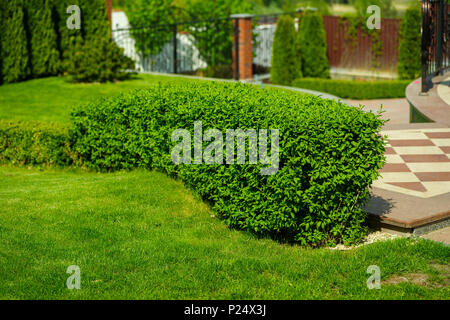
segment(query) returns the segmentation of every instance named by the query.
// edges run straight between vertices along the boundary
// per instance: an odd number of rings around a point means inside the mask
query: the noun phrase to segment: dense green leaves
[[[271,82],[275,84],[290,85],[294,79],[301,77],[301,60],[297,50],[297,39],[294,21],[290,16],[283,16],[278,19],[273,43],[272,52],[271,77]]]
[[[401,79],[415,79],[419,77],[421,73],[421,12],[419,6],[415,6],[408,9],[407,10],[401,24],[400,30],[399,51],[398,74]]]
[[[3,81],[7,83],[19,81],[26,79],[30,74],[30,66],[26,27],[25,22],[26,13],[23,8],[23,0],[10,0],[2,2],[2,23],[1,28],[2,32],[1,41],[1,49],[0,56],[2,56],[2,69]]]
[[[87,166],[104,171],[137,168],[158,169],[180,178],[213,206],[218,215],[231,227],[250,231],[260,235],[315,246],[340,242],[352,243],[361,239],[365,232],[364,222],[366,215],[360,207],[368,198],[368,188],[377,177],[384,160],[383,139],[377,135],[383,122],[378,116],[344,104],[311,96],[295,95],[291,93],[257,89],[249,85],[217,83],[179,85],[165,85],[89,105],[74,112],[74,148]],[[228,129],[278,129],[280,133],[280,165],[278,173],[269,177],[260,174],[261,165],[240,164],[226,165],[174,165],[171,160],[171,134],[176,129],[183,128],[193,133],[194,121],[202,121],[203,129],[216,128],[224,133]]]
[[[59,55],[57,37],[55,30],[56,25],[52,18],[53,15],[51,1],[49,0],[31,0],[26,7],[27,11],[27,24],[29,31],[29,42],[31,62],[31,72],[33,76],[38,77],[57,74],[59,69]]]
[[[68,71],[72,74],[76,74],[73,78],[77,81],[100,81],[120,79],[123,75],[123,69],[118,70],[118,66],[130,66],[129,61],[122,56],[122,52],[115,46],[110,43],[110,29],[106,11],[106,2],[102,0],[13,0],[0,2],[0,25],[3,31],[0,37],[0,82],[8,83],[20,81],[35,77],[49,76]],[[67,12],[68,6],[77,5],[81,8],[81,29],[68,29],[67,20],[70,16]],[[79,65],[80,54],[84,60],[79,70],[74,67]],[[91,57],[102,53],[103,56]],[[85,76],[89,68],[89,76]],[[80,50],[88,50],[87,52],[80,52]],[[93,63],[88,67],[87,62]],[[100,64],[103,69],[99,69]]]
[[[0,120],[0,162],[8,162],[23,165],[67,165],[73,163],[75,159],[74,153],[71,153],[69,131],[66,127],[60,125],[34,121],[14,121]]]
[[[74,53],[66,65],[67,71],[72,78],[72,82],[105,82],[125,79],[129,76],[128,69],[134,69],[134,62],[129,58],[123,55],[123,49],[118,47],[114,41],[108,38],[95,38],[91,40],[80,41],[76,44]]]
[[[362,100],[375,99],[401,98],[405,96],[406,87],[410,84],[411,80],[398,80],[376,81],[362,81],[340,80],[309,78],[299,78],[294,81],[292,85],[295,87],[333,94],[341,98],[358,99]]]
[[[316,13],[307,13],[301,18],[299,33],[300,43],[299,43],[302,62],[302,72],[304,77],[326,78],[330,77],[328,56],[327,55],[327,47],[326,36],[324,28],[322,16]]]

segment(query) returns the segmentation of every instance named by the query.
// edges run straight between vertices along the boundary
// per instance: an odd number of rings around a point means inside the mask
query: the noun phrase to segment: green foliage
[[[383,123],[378,116],[344,104],[307,95],[295,95],[285,91],[262,90],[250,85],[223,83],[164,85],[107,100],[79,109],[73,113],[74,131],[74,148],[88,167],[103,171],[137,168],[158,169],[180,178],[208,202],[230,227],[251,231],[259,235],[315,246],[340,242],[353,243],[361,239],[366,230],[364,226],[366,215],[361,208],[369,196],[368,188],[377,177],[384,160],[384,139],[377,135]],[[175,129],[185,128],[192,134],[194,121],[202,121],[203,131],[214,127],[224,133],[228,129],[278,129],[280,133],[280,165],[277,174],[269,176],[261,175],[261,165],[240,164],[226,165],[174,165],[171,160],[171,149],[177,142],[171,142],[171,135]]]
[[[300,52],[302,63],[302,72],[304,77],[327,78],[330,76],[329,69],[329,63],[327,55],[327,47],[326,36],[324,28],[322,16],[316,13],[307,13],[302,17],[299,30]]]
[[[67,70],[73,82],[103,82],[121,80],[126,78],[130,75],[125,70],[134,69],[134,62],[129,58],[123,55],[123,49],[118,47],[116,43],[110,38],[103,37],[98,39],[81,41],[77,43],[73,56],[67,62]]]
[[[402,79],[415,79],[419,77],[421,73],[421,14],[420,7],[415,6],[406,10],[400,29],[399,50],[399,60],[397,69],[399,77]]]
[[[272,51],[271,76],[271,83],[286,85],[290,85],[293,80],[302,75],[301,70],[301,60],[297,50],[298,46],[297,45],[298,41],[295,28],[294,20],[289,16],[283,16],[278,19],[273,42]]]
[[[301,78],[294,81],[292,85],[295,87],[333,94],[341,98],[357,99],[361,100],[368,99],[377,99],[400,98],[405,97],[406,88],[412,80],[406,80],[396,81],[392,80],[384,81],[361,81],[339,80],[305,78]]]
[[[81,30],[67,28],[67,19],[70,17],[67,13],[67,8],[72,5],[76,5],[80,6],[80,0],[52,0],[53,7],[52,10],[53,19],[57,35],[57,43],[60,55],[60,71],[64,72],[66,71],[65,66],[67,66],[67,61],[70,60],[73,55],[75,50],[75,46],[77,42],[81,41],[83,36]]]
[[[70,140],[69,131],[66,127],[50,123],[32,121],[28,122],[24,121],[16,121],[0,120],[0,162],[8,162],[21,165],[68,165],[73,163],[76,158],[70,147]]]
[[[39,77],[57,74],[59,69],[59,54],[57,40],[57,35],[54,28],[56,27],[52,18],[52,6],[50,0],[32,0],[28,2],[27,9],[27,21],[31,63],[31,72],[34,77]]]
[[[1,27],[2,31],[0,56],[2,56],[2,69],[3,81],[7,83],[20,81],[25,79],[30,75],[28,43],[27,42],[27,34],[25,26],[25,13],[23,8],[24,0],[9,0],[2,4],[3,18]]]
[[[82,17],[82,30],[85,40],[92,41],[98,39],[104,39],[110,37],[110,26],[107,15],[106,0],[80,0],[80,4]]]
[[[383,49],[382,44],[380,37],[380,29],[371,29],[373,30],[367,29],[366,18],[359,16],[355,17],[344,16],[339,18],[339,24],[346,24],[345,40],[350,42],[352,49],[355,49],[357,44],[358,38],[357,34],[358,30],[371,39],[371,63],[373,68],[379,67],[380,63],[379,58],[381,57]]]
[[[366,17],[370,14],[367,13],[367,8],[372,5],[376,5],[380,7],[381,11],[382,18],[395,18],[397,15],[397,11],[393,3],[393,0],[351,0],[351,2],[355,8],[358,16],[362,17]]]

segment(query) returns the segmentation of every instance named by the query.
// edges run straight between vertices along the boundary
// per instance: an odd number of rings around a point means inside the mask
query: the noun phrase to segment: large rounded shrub
[[[272,90],[264,90],[249,85],[209,82],[205,83],[174,85],[162,85],[89,105],[73,113],[74,130],[73,134],[74,148],[89,167],[104,171],[139,167],[162,170],[181,179],[212,205],[213,209],[229,226],[253,232],[259,235],[315,246],[340,242],[352,243],[361,239],[366,231],[364,224],[366,216],[361,207],[369,197],[369,187],[376,177],[384,161],[384,141],[378,134],[383,122],[378,116],[341,103],[312,96]],[[223,158],[226,159],[226,144],[225,133],[227,129],[279,129],[279,168],[275,175],[261,175],[262,164],[250,164],[247,157],[245,164],[193,164],[175,165],[171,159],[172,148],[178,143],[170,140],[175,129],[185,129],[190,132],[193,144],[194,124],[197,120],[202,122],[203,132],[214,127],[224,134]],[[203,148],[210,143],[203,143]]]

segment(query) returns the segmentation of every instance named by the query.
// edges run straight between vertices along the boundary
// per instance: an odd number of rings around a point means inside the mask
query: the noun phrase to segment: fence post
[[[112,0],[106,0],[107,16],[111,26],[112,26]]]
[[[174,24],[173,27],[173,73],[176,74],[177,74],[177,24]]]
[[[237,14],[230,17],[233,21],[233,75],[235,80],[241,80],[252,79],[253,75],[252,66],[253,61],[252,50],[252,19],[253,15],[247,14]]]

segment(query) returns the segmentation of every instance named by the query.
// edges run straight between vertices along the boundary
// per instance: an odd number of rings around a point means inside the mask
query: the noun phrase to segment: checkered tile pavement
[[[450,192],[450,128],[446,129],[429,129],[399,130],[385,131],[381,133],[388,136],[388,144],[386,148],[386,164],[380,172],[382,176],[378,180],[374,182],[373,187],[399,192],[423,198],[426,198]]]

